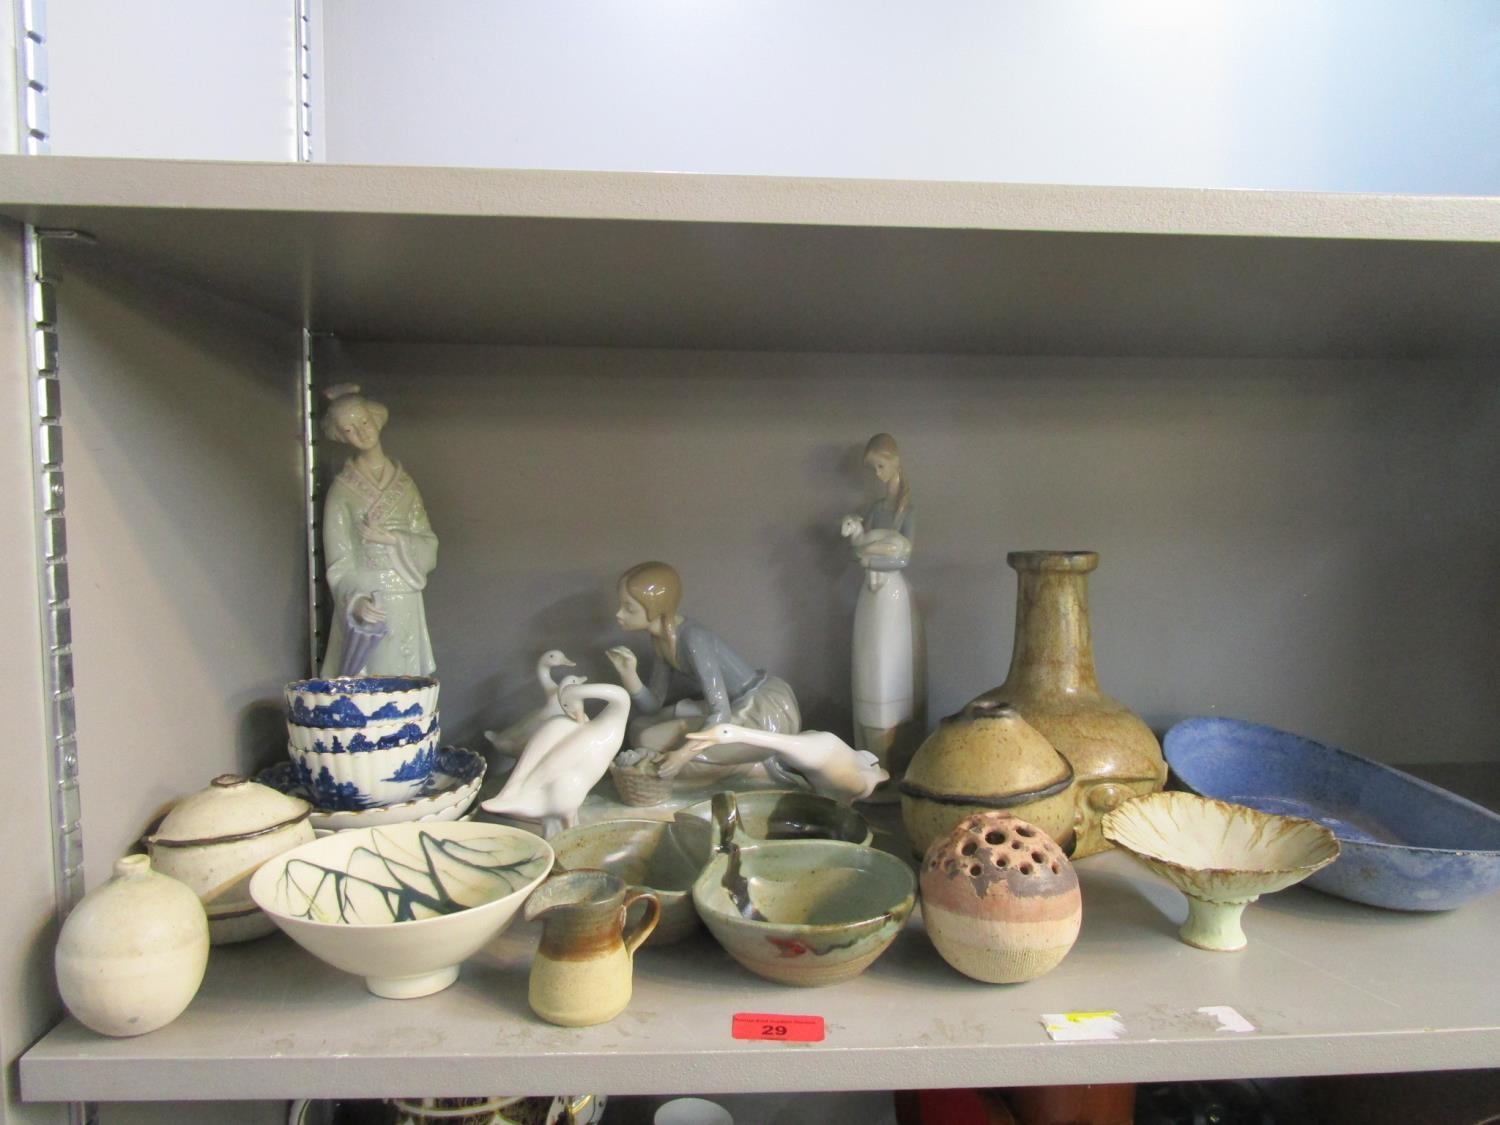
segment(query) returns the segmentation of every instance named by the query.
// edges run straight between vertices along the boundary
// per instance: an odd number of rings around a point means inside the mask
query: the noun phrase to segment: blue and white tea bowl
[[[440,732],[438,713],[428,717],[373,721],[362,728],[329,728],[287,724],[289,744],[305,752],[333,754],[387,749],[407,745],[429,739]]]
[[[440,731],[420,741],[394,747],[353,752],[324,753],[302,750],[293,745],[287,747],[300,784],[308,792],[315,807],[325,810],[359,810],[407,801],[422,795],[434,770],[439,749]]]
[[[502,931],[553,866],[554,852],[542,838],[518,828],[463,820],[451,823],[413,822],[336,833],[278,855],[259,868],[249,882],[253,901],[303,948],[335,968],[364,977],[367,988],[376,995],[399,999],[427,995],[444,989],[457,978],[459,965]]]
[[[435,678],[418,676],[356,676],[306,679],[292,682],[284,688],[289,722],[294,725],[330,728],[361,728],[374,721],[423,719],[432,717],[436,712],[439,684]]]

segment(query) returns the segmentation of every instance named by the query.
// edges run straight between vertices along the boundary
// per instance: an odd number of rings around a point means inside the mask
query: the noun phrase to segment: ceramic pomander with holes
[[[987,983],[1016,983],[1039,977],[1059,964],[1075,943],[1081,925],[1082,903],[1077,876],[1063,851],[1041,828],[1002,812],[984,812],[967,817],[927,849],[920,876],[922,914],[929,937],[943,958],[962,974]]]

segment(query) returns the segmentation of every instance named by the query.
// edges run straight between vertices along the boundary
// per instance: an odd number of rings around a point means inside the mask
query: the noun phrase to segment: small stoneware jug
[[[628,886],[619,877],[602,870],[580,869],[553,876],[533,893],[525,908],[526,920],[543,920],[543,934],[529,974],[529,1004],[537,1016],[561,1026],[587,1026],[610,1021],[628,1005],[632,992],[633,954],[657,926],[662,909],[657,895],[646,889]],[[639,900],[647,904],[641,921],[627,932],[629,909]]]

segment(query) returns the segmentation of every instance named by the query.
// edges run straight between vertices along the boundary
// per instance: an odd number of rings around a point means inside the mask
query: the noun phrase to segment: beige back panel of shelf
[[[104,271],[88,251],[65,260],[60,303],[70,549],[86,867],[90,886],[102,878],[162,806],[205,785],[216,774],[260,765],[280,726],[279,686],[305,662],[305,586],[296,387],[297,331],[267,317],[143,274]]]
[[[857,576],[838,532],[839,518],[862,502],[859,448],[871,433],[888,428],[900,439],[918,507],[917,559],[909,572],[927,616],[932,720],[1003,679],[1012,642],[1014,582],[1003,553],[1021,547],[1097,548],[1104,559],[1093,581],[1093,619],[1102,685],[1160,728],[1188,714],[1213,712],[1277,723],[1392,761],[1490,758],[1500,699],[1492,690],[1500,606],[1491,595],[1500,524],[1491,502],[1500,472],[1500,387],[1485,364],[1447,362],[1017,358],[427,346],[365,343],[330,346],[319,361],[323,378],[357,380],[392,409],[385,447],[415,475],[442,545],[427,597],[449,735],[477,746],[479,730],[536,704],[530,666],[542,648],[563,645],[592,677],[607,677],[616,574],[644,557],[664,557],[684,573],[687,613],[721,630],[749,659],[790,679],[812,724],[848,733],[849,642]],[[331,470],[345,451],[324,449]]]

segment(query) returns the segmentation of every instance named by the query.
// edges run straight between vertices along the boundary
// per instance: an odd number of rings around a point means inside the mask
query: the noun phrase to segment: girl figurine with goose
[[[423,592],[437,559],[438,541],[431,528],[420,493],[405,469],[385,454],[380,439],[389,414],[386,407],[361,395],[359,385],[342,384],[326,391],[330,403],[321,423],[326,436],[355,449],[329,488],[322,512],[326,577],[334,602],[332,628],[321,671],[324,676],[361,674],[432,675],[436,666],[424,611]],[[355,668],[347,658],[355,640],[368,641],[377,638]]]
[[[787,681],[752,666],[713,631],[679,612],[683,584],[677,571],[666,563],[651,561],[630,568],[619,578],[617,623],[625,630],[647,632],[655,658],[648,683],[640,677],[636,655],[627,645],[610,648],[606,654],[639,713],[662,717],[635,733],[635,747],[655,755],[659,775],[704,784],[747,773],[759,766],[776,781],[785,784],[795,781],[765,747],[742,742],[717,744],[684,743],[691,731],[727,723],[756,730],[792,734],[800,732],[801,716],[796,696]],[[696,688],[697,696],[667,707],[668,688],[674,670]]]

